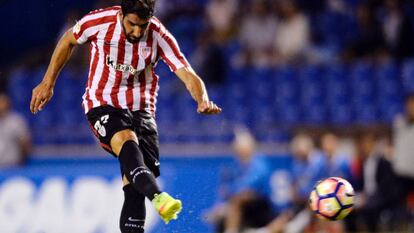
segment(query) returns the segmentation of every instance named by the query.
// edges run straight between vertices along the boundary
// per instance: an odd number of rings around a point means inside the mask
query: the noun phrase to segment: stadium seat
[[[319,41],[318,42],[319,44],[327,46],[334,49],[338,51],[342,50],[348,42],[354,38],[356,33],[355,21],[350,15],[338,12],[326,10],[327,11],[322,12],[315,17],[313,24],[314,25],[313,29],[315,36]]]
[[[355,118],[355,123],[366,124],[370,124],[379,122],[379,119],[376,105],[373,103],[357,103],[353,105],[353,110]]]
[[[363,62],[358,62],[354,64],[350,67],[350,73],[349,80],[351,89],[352,97],[352,103],[355,108],[355,112],[361,113],[363,110],[356,106],[370,105],[371,103],[375,103],[376,97],[376,92],[374,82],[374,74],[372,65],[369,63],[361,61]]]
[[[353,117],[351,106],[344,104],[341,105],[334,105],[328,106],[327,113],[329,119],[328,122],[339,126],[346,126],[352,123]]]
[[[379,120],[383,122],[391,122],[395,116],[397,114],[402,111],[403,94],[402,89],[402,82],[400,78],[400,70],[397,64],[390,62],[391,63],[381,64],[377,66],[375,75],[377,92],[379,94],[376,101],[378,109],[379,116]]]
[[[403,87],[406,93],[410,92],[414,92],[414,59],[405,60],[402,66],[402,81]]]
[[[321,76],[319,72],[317,73],[313,73],[310,75],[305,75],[308,77],[301,77],[300,94],[301,92],[301,101],[302,105],[322,105],[324,101],[325,96],[324,98],[325,90],[324,85],[320,79],[319,77]]]
[[[327,123],[331,123],[339,125],[344,126],[351,123],[353,118],[352,117],[351,99],[352,97],[349,79],[349,75],[348,70],[346,65],[339,63],[331,63],[323,67],[322,79],[325,84],[325,100]]]

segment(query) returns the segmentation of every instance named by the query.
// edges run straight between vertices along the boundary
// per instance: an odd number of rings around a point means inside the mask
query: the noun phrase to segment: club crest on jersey
[[[106,57],[106,65],[118,71],[127,72],[128,72],[132,75],[136,75],[138,72],[139,71],[132,66],[133,65],[118,64],[113,60],[111,58],[108,54]]]
[[[140,56],[144,58],[145,59],[146,59],[150,56],[151,52],[151,47],[140,47],[140,51],[138,52],[140,52]]]

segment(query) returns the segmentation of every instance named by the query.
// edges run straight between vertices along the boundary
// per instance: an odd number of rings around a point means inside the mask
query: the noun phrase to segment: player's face
[[[143,20],[139,18],[136,14],[129,14],[125,15],[121,15],[122,19],[122,24],[125,35],[127,39],[130,43],[135,43],[139,42],[139,41],[144,34],[147,28],[149,23],[149,19],[147,20]]]

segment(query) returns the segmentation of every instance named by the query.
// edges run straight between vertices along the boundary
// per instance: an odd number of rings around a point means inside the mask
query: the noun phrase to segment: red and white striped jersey
[[[140,41],[134,44],[128,42],[125,36],[119,15],[121,9],[119,6],[93,11],[82,18],[73,28],[73,33],[79,45],[90,41],[90,64],[89,75],[85,93],[83,97],[83,105],[86,114],[92,108],[104,105],[110,105],[117,108],[128,109],[133,111],[142,110],[155,114],[157,93],[159,88],[158,83],[159,78],[154,72],[154,68],[160,58],[165,61],[172,71],[185,67],[189,67],[189,63],[180,51],[177,43],[175,39],[159,20],[155,17],[151,18],[147,29]]]

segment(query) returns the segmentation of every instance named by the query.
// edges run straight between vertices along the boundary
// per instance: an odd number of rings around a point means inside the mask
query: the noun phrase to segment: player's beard
[[[138,43],[142,37],[142,36],[138,38],[128,36],[127,34],[126,37],[127,41],[133,44]]]
[[[123,31],[123,32],[128,42],[132,43],[133,44],[138,43],[142,37],[142,33],[141,36],[138,38],[129,36],[126,32],[125,26],[122,23]]]

